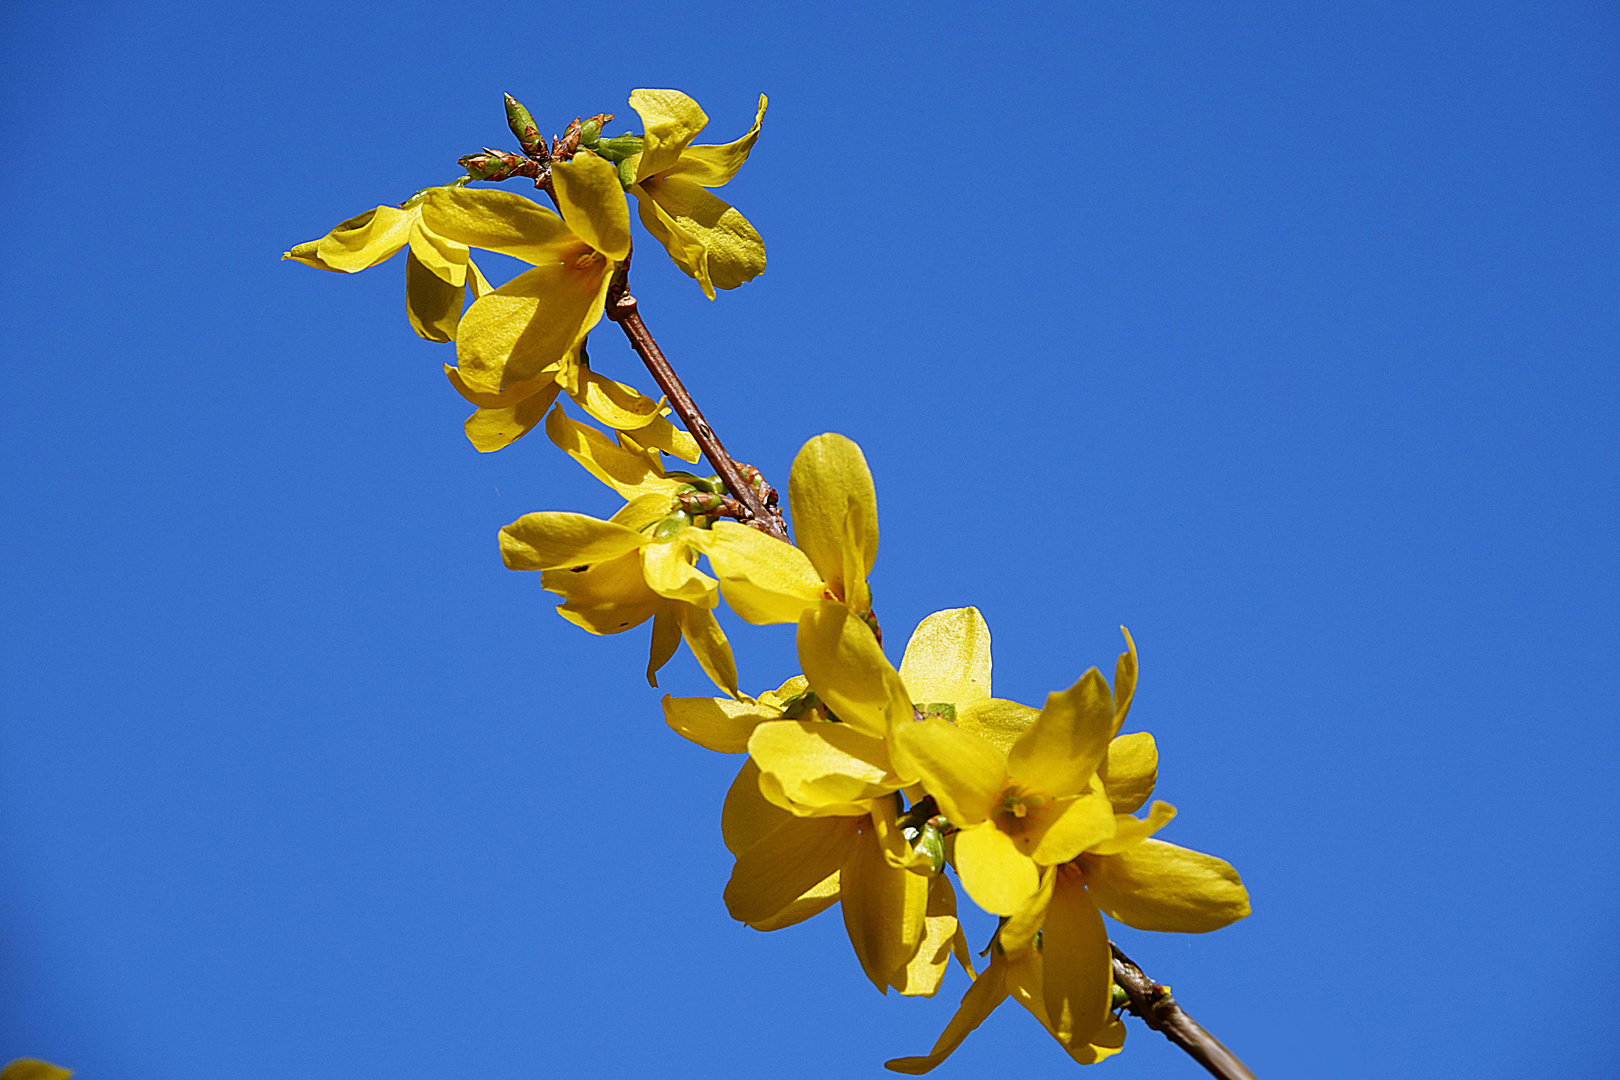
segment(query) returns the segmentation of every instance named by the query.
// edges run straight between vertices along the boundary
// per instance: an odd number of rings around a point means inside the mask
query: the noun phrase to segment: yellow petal
[[[1096,1063],[1122,1051],[1127,1032],[1126,1026],[1118,1017],[1110,1016],[1101,1030],[1084,1039],[1075,1040],[1064,1048],[1078,1064],[1087,1065]]]
[[[747,744],[748,753],[761,769],[779,783],[786,798],[804,806],[856,802],[888,795],[901,785],[888,768],[888,756],[882,740],[860,733],[846,724],[797,720],[773,720],[757,724]]]
[[[464,430],[468,439],[479,452],[491,452],[505,447],[525,435],[542,421],[562,389],[554,383],[550,383],[538,392],[522,399],[517,404],[503,408],[479,408],[464,422]]]
[[[72,1071],[38,1059],[20,1058],[12,1061],[0,1070],[0,1080],[67,1080],[73,1075]]]
[[[767,834],[737,854],[737,860],[723,896],[732,918],[747,924],[772,919],[809,890],[843,867],[857,838],[857,819],[849,817],[787,817]]]
[[[464,246],[494,251],[539,266],[556,262],[582,242],[557,214],[530,199],[505,190],[442,187],[433,189],[423,201],[420,212],[425,228],[431,233]]]
[[[907,646],[899,671],[913,701],[920,703],[948,702],[955,704],[959,715],[968,705],[989,699],[991,680],[990,632],[978,608],[965,607],[937,612],[924,619],[913,634]]]
[[[718,601],[717,582],[697,569],[690,560],[691,550],[678,534],[673,539],[648,543],[641,550],[643,569],[648,585],[653,591],[666,598],[706,608],[715,607]]]
[[[916,777],[937,800],[942,813],[956,826],[974,825],[987,819],[1007,784],[1006,757],[983,740],[935,715],[919,720],[903,720],[890,731],[890,753],[898,772],[905,777]]]
[[[493,287],[475,263],[469,257],[468,264],[469,275],[467,285],[474,301],[493,291]]]
[[[644,187],[639,184],[630,189],[637,199],[637,213],[644,227],[665,249],[677,267],[698,281],[708,299],[715,300],[715,290],[708,273],[707,264],[708,252],[699,238],[684,231],[672,216],[662,208]]]
[[[1029,854],[1039,865],[1053,865],[1069,861],[1082,852],[1115,835],[1116,818],[1105,794],[1098,787],[1084,795],[1057,805],[1062,807],[1061,813],[1040,835]]]
[[[643,395],[631,387],[607,378],[585,367],[581,368],[577,393],[573,395],[576,402],[598,421],[614,429],[632,431],[642,428],[659,417],[661,407],[658,401]]]
[[[1221,859],[1149,838],[1117,855],[1082,857],[1087,887],[1098,906],[1113,918],[1141,930],[1198,933],[1216,930],[1246,916],[1250,910],[1248,895],[1236,871]]]
[[[916,952],[924,934],[929,885],[925,877],[889,865],[868,819],[851,847],[841,875],[841,903],[846,931],[865,974],[881,993],[885,993]]]
[[[389,206],[379,206],[342,222],[322,238],[298,246],[283,255],[283,259],[291,259],[311,266],[336,272],[352,273],[372,267],[394,255],[408,243],[412,226],[419,213]]]
[[[598,251],[615,261],[622,261],[630,251],[631,243],[627,202],[614,165],[593,153],[582,152],[569,161],[552,163],[551,172],[563,219],[573,232]]]
[[[1138,844],[1161,829],[1176,816],[1176,810],[1172,805],[1162,801],[1154,801],[1146,820],[1124,815],[1116,817],[1114,835],[1106,839],[1089,844],[1084,848],[1089,855],[1111,855],[1120,853]]]
[[[675,606],[683,638],[702,668],[715,684],[734,697],[738,694],[738,678],[734,658],[728,642],[712,612],[696,606],[682,603]]]
[[[956,897],[947,875],[937,874],[929,878],[925,925],[922,939],[913,955],[893,978],[891,985],[904,996],[931,997],[937,992],[943,980],[956,939],[961,933],[956,912]]]
[[[994,914],[1011,916],[1027,905],[1038,891],[1040,882],[1036,864],[1020,852],[1012,840],[990,821],[966,828],[956,834],[955,852],[958,875],[969,896],[981,907]]]
[[[610,560],[648,544],[646,535],[618,524],[571,512],[539,512],[526,515],[500,530],[500,546],[504,564],[512,570],[544,570],[593,564]]]
[[[1128,715],[1137,681],[1138,671],[1138,662],[1134,642],[1128,630],[1122,626],[1121,630],[1126,639],[1127,651],[1121,654],[1116,663],[1116,672],[1113,694],[1115,711],[1114,732],[1117,733]]]
[[[412,225],[409,240],[410,254],[418,260],[424,268],[449,285],[460,287],[465,284],[470,251],[468,247],[433,232],[423,224],[418,214]]]
[[[462,380],[479,392],[492,393],[534,379],[548,366],[562,363],[600,319],[612,265],[579,242],[576,252],[564,259],[531,269],[473,303],[464,315],[457,336],[458,369]]]
[[[996,942],[1003,954],[1011,958],[1019,957],[1034,947],[1037,935],[1043,925],[1047,908],[1050,903],[1060,870],[1057,866],[1039,867],[1039,886],[1037,891],[1021,909],[1002,923],[996,935]],[[1039,1010],[1044,1014],[1044,1004]]]
[[[1051,1032],[1065,1047],[1102,1030],[1109,1019],[1112,981],[1110,946],[1102,918],[1076,874],[1060,874],[1043,924],[1041,952],[1045,1012]]]
[[[964,995],[958,1009],[928,1055],[893,1059],[885,1062],[885,1068],[898,1073],[916,1075],[927,1073],[944,1061],[1007,997],[1006,964],[993,961],[988,969],[976,979]]]
[[[1044,795],[1059,798],[1083,793],[1105,754],[1113,732],[1114,709],[1110,689],[1096,669],[1089,670],[1071,689],[1049,695],[1041,714],[1008,754],[1008,771],[1017,783]]]
[[[728,851],[735,855],[753,845],[794,815],[770,802],[762,795],[759,782],[761,772],[751,759],[746,759],[726,794],[721,811],[721,825],[722,837]]]
[[[823,601],[817,608],[803,612],[798,623],[797,646],[801,669],[820,698],[841,720],[865,734],[880,738],[887,736],[892,723],[911,720],[911,705],[897,671],[887,662],[868,625],[841,603]]]
[[[549,366],[527,382],[515,383],[498,392],[486,392],[470,385],[462,378],[458,369],[449,365],[444,365],[445,374],[452,385],[463,398],[478,407],[498,410],[514,406],[556,385],[555,378],[562,364]],[[551,400],[557,395],[552,391]]]
[[[633,439],[622,429],[619,433],[619,442],[632,442],[645,449],[654,449],[671,454],[689,463],[696,463],[701,455],[701,450],[696,442],[690,435],[676,427],[663,415],[656,416],[646,424],[633,430]]]
[[[790,472],[789,493],[796,542],[837,597],[845,597],[843,548],[846,542],[846,522],[859,506],[863,531],[858,538],[858,562],[869,574],[878,552],[878,520],[875,490],[865,458],[857,444],[841,435],[827,432],[808,441],[795,458]]]
[[[751,925],[755,930],[768,931],[780,929],[802,922],[825,910],[841,899],[841,887],[840,874],[835,872],[802,895],[772,918],[754,921]]]
[[[694,100],[680,91],[664,89],[636,89],[629,95],[629,103],[642,118],[644,147],[636,172],[636,181],[666,172],[674,166],[689,143],[707,124],[708,118]]]
[[[672,510],[672,500],[666,495],[655,492],[632,499],[609,519],[613,522],[638,531],[668,516]]]
[[[638,213],[649,231],[666,246],[677,265],[705,286],[705,292],[712,297],[711,288],[731,290],[758,276],[767,267],[766,249],[758,232],[739,211],[701,186],[683,179],[648,179],[637,186],[648,197],[638,199]],[[695,244],[702,249],[703,257],[696,267],[689,265],[691,247]],[[678,243],[672,246],[666,239],[666,233],[678,237]]]
[[[666,694],[661,703],[667,724],[678,733],[701,746],[722,753],[743,753],[747,751],[749,739],[757,726],[780,716],[780,709],[764,702],[752,702],[702,697],[675,698]]]
[[[1151,795],[1155,786],[1158,756],[1153,736],[1145,731],[1115,737],[1111,742],[1098,774],[1102,779],[1116,813],[1129,814],[1141,807]]]
[[[965,708],[958,706],[957,717],[958,726],[979,736],[1004,753],[1009,753],[1020,737],[1032,726],[1039,714],[1039,710],[1008,700],[991,698],[971,703]]]
[[[645,677],[651,687],[658,687],[657,674],[673,657],[680,645],[682,637],[679,621],[672,608],[666,608],[655,614],[649,648],[649,656]]]
[[[585,570],[565,569],[542,572],[542,587],[564,597],[567,602],[558,609],[559,615],[594,634],[615,634],[634,627],[669,606],[670,602],[652,592],[646,585],[638,552],[632,553],[592,566]]]
[[[553,442],[577,461],[589,472],[628,500],[650,494],[661,494],[672,497],[681,482],[665,476],[651,464],[646,456],[628,451],[594,429],[571,419],[559,409],[554,409],[546,421],[546,432]]]
[[[756,624],[796,622],[805,611],[818,607],[825,591],[822,582],[801,550],[790,544],[736,522],[719,521],[697,545],[707,555],[728,604],[743,620]]]
[[[722,186],[732,179],[747,159],[758,138],[768,99],[762,94],[759,99],[756,117],[751,128],[745,135],[731,143],[715,145],[695,145],[687,147],[666,175],[688,180],[706,187]]]
[[[406,256],[406,289],[407,315],[413,330],[425,340],[442,343],[454,340],[462,316],[465,289],[463,284],[448,284],[418,261],[414,250]]]

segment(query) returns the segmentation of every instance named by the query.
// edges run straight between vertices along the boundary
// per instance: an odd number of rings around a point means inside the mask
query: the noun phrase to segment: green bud
[[[629,158],[619,162],[617,166],[618,179],[622,189],[628,192],[636,182],[636,175],[635,162]]]
[[[541,157],[545,154],[545,143],[532,116],[521,103],[507,93],[505,97],[505,106],[508,124],[524,153],[532,158]]]
[[[628,134],[606,139],[599,139],[591,149],[610,161],[617,163],[642,152],[644,144],[641,136]]]
[[[601,133],[602,122],[593,117],[582,125],[579,137],[579,144],[593,148]]]
[[[811,715],[820,707],[821,703],[818,695],[813,690],[807,689],[783,701],[781,716],[785,719],[801,719]]]
[[[714,494],[730,494],[725,484],[717,475],[692,481],[693,485],[700,490],[704,490]]]
[[[661,540],[669,539],[689,526],[690,522],[686,515],[678,513],[662,519],[654,525],[651,534],[654,539]]]
[[[929,858],[931,872],[937,874],[944,868],[945,860],[944,839],[940,830],[931,821],[924,824],[919,836],[913,846],[915,851]]]
[[[1114,983],[1111,986],[1111,1010],[1116,1012],[1127,1007],[1131,1004],[1129,996],[1120,984]]]

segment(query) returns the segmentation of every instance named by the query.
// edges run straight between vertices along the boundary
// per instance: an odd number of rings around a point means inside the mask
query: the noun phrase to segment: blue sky
[[[634,282],[645,316],[731,448],[780,483],[800,442],[833,429],[862,443],[878,481],[883,541],[873,589],[893,642],[937,608],[977,604],[994,632],[996,693],[1033,703],[1116,655],[1122,623],[1139,642],[1143,675],[1132,722],[1160,740],[1160,796],[1181,809],[1165,838],[1229,858],[1251,887],[1252,917],[1198,939],[1120,930],[1119,941],[1264,1077],[1605,1077],[1620,1045],[1607,1022],[1617,1002],[1616,345],[1620,344],[1616,12],[1603,4],[651,5],[333,3],[50,5],[8,10],[0,43],[6,392],[1,400],[0,1056],[43,1055],[100,1078],[554,1076],[880,1076],[883,1058],[926,1049],[965,987],[958,975],[934,1001],[880,1000],[861,975],[834,914],[767,936],[728,920],[718,806],[735,765],[669,733],[640,674],[646,631],[593,640],[555,616],[538,582],[500,567],[495,529],[530,509],[614,510],[615,498],[537,437],[482,457],[461,436],[463,406],[403,319],[400,264],[339,278],[276,259],[345,217],[456,175],[455,158],[505,135],[500,93],[518,95],[548,129],[623,104],[635,86],[682,88],[702,102],[721,141],[745,130],[758,92],[772,99],[758,151],[727,194],[766,237],[769,271],[712,305],[647,243]],[[1074,1068],[1025,1014],[1005,1008],[937,1076],[1065,1076]],[[794,671],[789,629],[732,630],[746,689],[765,690]],[[1200,1075],[1136,1022],[1113,1078]],[[597,369],[646,386],[627,347],[599,333]],[[706,692],[685,654],[667,668],[666,690]]]

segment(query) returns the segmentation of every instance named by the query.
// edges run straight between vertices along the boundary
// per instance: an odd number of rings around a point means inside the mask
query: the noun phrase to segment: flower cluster
[[[775,494],[756,472],[731,460],[697,414],[653,398],[590,369],[586,338],[604,317],[629,318],[630,198],[645,229],[708,295],[743,284],[765,269],[764,246],[751,224],[709,190],[733,179],[759,137],[765,98],[748,133],[730,144],[692,145],[708,118],[688,96],[672,90],[636,90],[630,97],[644,130],[606,138],[606,114],[575,122],[548,146],[524,108],[508,98],[508,117],[523,154],[489,150],[461,159],[468,175],[352,219],[285,256],[324,269],[353,273],[406,249],[407,315],[422,338],[456,344],[449,382],[476,408],[465,429],[478,451],[499,450],[542,424],[550,440],[624,500],[606,520],[566,510],[529,513],[499,530],[500,552],[509,569],[538,572],[563,617],[592,634],[616,634],[652,621],[648,682],[684,643],[724,696],[662,699],[667,725],[706,749],[746,756],[722,806],[722,839],[736,860],[723,900],[734,919],[760,930],[784,929],[838,905],[859,966],[878,991],[930,997],[942,987],[952,956],[971,980],[960,1007],[929,1054],[887,1062],[898,1073],[924,1073],[940,1063],[1009,996],[1031,1012],[1076,1062],[1095,1063],[1124,1045],[1104,915],[1145,931],[1207,932],[1248,914],[1248,894],[1228,863],[1155,838],[1177,812],[1156,800],[1157,746],[1148,732],[1125,733],[1139,668],[1129,633],[1110,682],[1094,667],[1035,707],[992,696],[990,633],[977,608],[941,610],[920,623],[896,667],[885,653],[869,580],[880,544],[875,486],[860,448],[837,433],[812,437],[793,460],[787,490],[793,537],[773,522]],[[800,675],[755,698],[741,691],[735,660],[715,613],[722,600],[745,623],[794,625]],[[979,971],[957,912],[959,888],[999,922]],[[473,249],[512,256],[531,267],[494,289],[470,257]],[[509,192],[466,185],[516,176],[533,178],[557,210]],[[702,452],[722,476],[671,469],[665,455],[695,464]],[[598,425],[567,415],[562,395]]]

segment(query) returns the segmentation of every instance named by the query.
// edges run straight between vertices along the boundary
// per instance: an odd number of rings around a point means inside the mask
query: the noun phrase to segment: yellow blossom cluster
[[[888,1061],[894,1072],[925,1073],[943,1060],[1009,996],[1030,1011],[1076,1062],[1096,1062],[1122,1049],[1105,915],[1136,929],[1196,933],[1221,928],[1249,913],[1248,893],[1227,862],[1155,838],[1177,812],[1153,795],[1159,754],[1150,733],[1124,731],[1137,681],[1137,652],[1128,632],[1111,683],[1094,667],[1035,707],[992,696],[990,632],[976,607],[938,611],[919,624],[896,667],[885,654],[869,581],[880,543],[875,487],[862,450],[837,433],[812,437],[793,460],[787,489],[793,536],[748,512],[722,480],[670,467],[665,455],[695,464],[701,423],[672,424],[669,404],[591,370],[585,340],[624,289],[631,250],[630,197],[645,229],[709,297],[755,278],[766,266],[762,241],[747,220],[708,190],[731,181],[758,140],[765,98],[748,133],[728,145],[692,145],[708,119],[692,99],[674,90],[636,90],[630,98],[644,131],[605,139],[596,117],[551,146],[513,121],[529,157],[518,162],[555,201],[556,211],[508,191],[468,188],[472,175],[360,215],[284,256],[323,269],[353,273],[406,250],[407,315],[422,338],[455,344],[457,364],[444,366],[453,387],[477,408],[464,427],[478,451],[499,450],[542,424],[550,440],[624,500],[608,519],[565,510],[529,513],[499,530],[500,553],[509,569],[538,572],[564,618],[593,634],[616,634],[652,621],[648,682],[684,643],[725,697],[664,697],[667,725],[703,748],[746,756],[721,808],[721,837],[736,861],[722,897],[733,918],[760,931],[786,928],[838,905],[858,964],[879,992],[932,997],[943,985],[952,956],[971,981],[958,1010],[929,1054]],[[732,651],[715,613],[722,600],[744,624],[792,624],[801,674],[754,698],[742,692]],[[981,971],[958,918],[958,887],[998,922]],[[470,257],[473,248],[514,257],[530,267],[494,289]],[[602,428],[565,413],[562,394]]]

